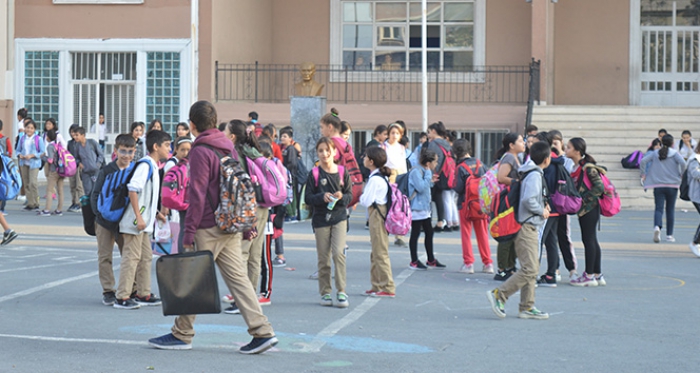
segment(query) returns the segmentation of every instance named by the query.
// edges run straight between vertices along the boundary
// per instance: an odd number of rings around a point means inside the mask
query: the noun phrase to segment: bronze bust
[[[324,85],[317,82],[313,80],[314,75],[316,71],[315,64],[310,62],[305,62],[300,65],[300,73],[302,78],[301,82],[295,84],[295,96],[320,96]]]

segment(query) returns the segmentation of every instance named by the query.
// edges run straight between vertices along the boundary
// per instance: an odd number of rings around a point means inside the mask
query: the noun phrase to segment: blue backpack
[[[0,156],[1,160],[0,165],[1,168],[0,173],[0,200],[12,200],[17,196],[22,186],[22,182],[17,165],[15,163],[4,151],[0,151]]]
[[[97,200],[97,210],[103,219],[112,222],[119,222],[124,214],[127,206],[129,206],[129,195],[127,185],[132,178],[138,164],[143,163],[147,163],[149,167],[148,178],[150,179],[152,175],[152,170],[148,161],[139,161],[130,164],[127,168],[113,172],[105,176],[105,180]]]

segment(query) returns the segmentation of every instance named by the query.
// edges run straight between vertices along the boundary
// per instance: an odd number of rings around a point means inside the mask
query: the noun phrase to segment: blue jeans
[[[655,209],[654,216],[654,225],[663,228],[662,219],[664,207],[664,202],[666,205],[666,216],[667,226],[666,231],[668,236],[672,236],[674,227],[674,213],[678,192],[678,188],[660,187],[662,188],[654,188]]]

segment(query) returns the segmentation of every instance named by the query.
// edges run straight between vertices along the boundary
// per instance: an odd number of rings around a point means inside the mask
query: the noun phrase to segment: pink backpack
[[[479,196],[479,205],[482,213],[487,216],[491,214],[493,201],[499,198],[500,193],[503,188],[503,185],[499,183],[497,178],[500,161],[493,166],[480,178],[478,186]]]
[[[286,172],[281,171],[276,162],[269,160],[264,157],[259,157],[254,160],[246,158],[248,168],[248,172],[255,188],[256,194],[256,200],[259,206],[264,207],[275,207],[283,204],[287,196],[287,183]]]
[[[598,173],[604,186],[604,191],[599,200],[601,216],[610,217],[614,216],[621,211],[621,201],[616,189],[612,183],[604,173],[600,172]],[[584,169],[584,177],[583,179],[586,186],[590,191],[592,185]]]
[[[161,204],[167,208],[179,211],[186,211],[189,207],[189,202],[187,194],[187,189],[189,185],[189,161],[187,158],[183,158],[164,175],[161,190]]]
[[[57,162],[56,166],[58,175],[62,177],[71,177],[75,175],[77,171],[77,165],[75,160],[72,154],[68,150],[64,149],[60,142],[55,142],[54,147],[55,145],[57,157]]]
[[[411,227],[412,217],[410,203],[409,199],[399,189],[396,183],[389,183],[387,179],[380,175],[378,176],[381,177],[386,181],[389,187],[387,199],[387,204],[388,208],[386,216],[379,215],[385,220],[385,228],[389,234],[398,235],[406,235],[409,231]],[[375,202],[373,206],[377,207]]]

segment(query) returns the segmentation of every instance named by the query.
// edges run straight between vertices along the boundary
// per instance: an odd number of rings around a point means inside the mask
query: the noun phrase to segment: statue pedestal
[[[317,157],[315,149],[316,143],[321,136],[320,131],[320,119],[326,112],[326,98],[319,96],[291,96],[290,101],[290,108],[291,114],[290,119],[290,123],[294,131],[294,140],[300,144],[302,148],[302,160],[310,172]]]

